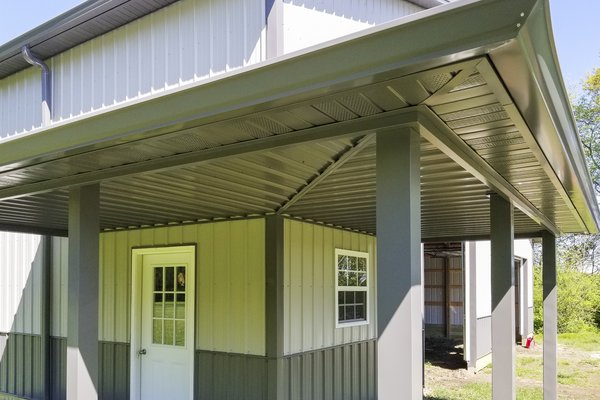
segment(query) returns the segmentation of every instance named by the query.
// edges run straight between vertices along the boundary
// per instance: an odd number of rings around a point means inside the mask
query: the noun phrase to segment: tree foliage
[[[577,332],[595,327],[600,329],[600,235],[572,235],[561,236],[557,241],[557,261],[558,333]],[[600,68],[596,68],[583,83],[581,93],[573,102],[573,110],[583,149],[588,166],[596,197],[600,199]],[[534,272],[534,330],[539,333],[543,326],[543,314],[542,269],[539,265],[541,256],[539,245],[535,251],[536,265]]]
[[[565,266],[560,266],[557,272],[558,320],[558,333],[577,332],[584,331],[600,325],[600,276],[576,270]],[[543,304],[542,281],[542,270],[541,266],[535,266],[534,271],[534,331],[541,332],[543,325]]]

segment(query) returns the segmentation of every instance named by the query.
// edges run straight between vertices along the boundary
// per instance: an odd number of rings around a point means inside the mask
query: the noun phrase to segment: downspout
[[[52,118],[52,106],[51,73],[49,68],[46,63],[34,55],[28,45],[25,45],[21,48],[23,57],[29,64],[39,67],[42,71],[42,126],[45,127],[49,126]]]

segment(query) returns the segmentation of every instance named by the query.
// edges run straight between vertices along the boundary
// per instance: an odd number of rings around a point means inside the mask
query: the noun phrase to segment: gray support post
[[[99,184],[70,188],[69,203],[69,245],[68,290],[69,295],[68,310],[67,365],[67,399],[98,399],[98,325],[99,315],[98,311],[99,265]]]
[[[543,292],[543,330],[544,334],[543,343],[543,396],[544,400],[553,400],[557,399],[557,296],[556,273],[556,253],[555,236],[550,232],[546,231],[542,233],[542,242]]]
[[[376,157],[376,212],[377,234],[377,315],[378,333],[377,356],[377,398],[381,400],[400,399],[422,399],[422,361],[421,265],[420,166],[420,135],[409,127],[397,131],[377,132]]]
[[[528,334],[530,333],[529,328],[529,315],[528,311],[529,307],[528,303],[529,293],[529,282],[530,264],[533,260],[525,260],[521,265],[521,273],[522,277],[520,289],[521,293],[521,301],[520,305],[521,313],[521,319],[522,323],[521,330],[522,334],[521,341],[521,345],[525,344]]]
[[[516,398],[516,371],[515,322],[514,264],[513,246],[514,238],[513,210],[511,202],[496,194],[490,194],[491,260],[492,324],[492,396],[494,400],[508,400]]]
[[[469,296],[468,303],[469,311],[467,317],[469,320],[469,332],[467,332],[469,340],[469,359],[467,360],[469,368],[470,369],[476,370],[478,357],[477,340],[477,289],[476,246],[476,242],[466,242],[464,245],[464,252],[465,266],[468,266],[467,271],[468,273],[466,283],[469,288]]]
[[[284,398],[284,391],[283,348],[284,344],[283,339],[283,294],[284,270],[283,261],[284,219],[280,216],[267,216],[266,220],[265,233],[265,255],[266,269],[265,273],[266,285],[266,355],[268,359],[267,398],[273,400]]]
[[[265,0],[266,16],[266,53],[267,59],[269,59],[282,55],[284,50],[283,45],[283,0]]]

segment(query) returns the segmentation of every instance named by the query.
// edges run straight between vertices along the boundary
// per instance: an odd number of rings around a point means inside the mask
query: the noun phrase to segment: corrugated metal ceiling
[[[205,151],[315,127],[380,115],[424,103],[459,137],[510,184],[564,232],[581,230],[580,220],[564,191],[549,178],[538,155],[527,138],[527,127],[511,109],[496,84],[479,72],[478,65],[488,63],[484,58],[364,86],[263,112],[69,157],[1,173],[0,188],[10,190],[17,185],[59,181],[66,176],[77,176],[114,167],[167,158],[174,155]],[[101,183],[101,226],[106,229],[269,214],[284,208],[284,214],[375,234],[375,138],[358,149],[357,144],[363,135],[345,135],[339,137],[153,171],[111,178]],[[421,144],[422,180],[421,190],[423,237],[470,237],[489,234],[489,188],[432,144],[424,140]],[[60,190],[0,201],[0,218],[4,223],[43,226],[48,228],[67,229],[66,205],[67,190]],[[517,233],[533,233],[543,228],[519,210],[515,211],[515,229]],[[285,203],[301,192],[303,197],[287,207]],[[344,158],[343,165],[335,165]]]

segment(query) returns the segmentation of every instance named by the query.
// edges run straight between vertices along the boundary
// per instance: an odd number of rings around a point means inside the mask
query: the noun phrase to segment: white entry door
[[[186,248],[138,249],[133,252],[143,252],[137,255],[137,268],[141,275],[137,278],[141,285],[139,306],[140,312],[139,330],[136,334],[139,339],[135,350],[132,343],[132,354],[138,363],[139,389],[134,397],[146,400],[153,399],[193,399],[194,359],[194,272],[195,267],[193,246],[186,246]]]

